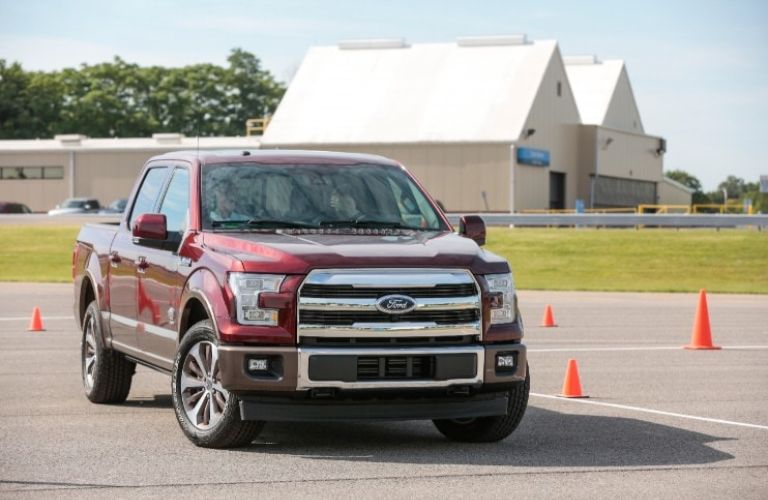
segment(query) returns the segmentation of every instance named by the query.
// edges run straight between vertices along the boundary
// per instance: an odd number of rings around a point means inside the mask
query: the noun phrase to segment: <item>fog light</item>
[[[497,368],[506,368],[506,369],[515,367],[515,356],[512,354],[499,354],[496,359],[496,364]]]
[[[252,372],[261,371],[267,371],[269,368],[269,362],[268,358],[253,358],[248,360],[248,370]]]

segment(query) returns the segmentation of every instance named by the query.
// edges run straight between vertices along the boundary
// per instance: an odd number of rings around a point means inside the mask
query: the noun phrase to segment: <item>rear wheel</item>
[[[518,384],[508,393],[509,400],[507,414],[500,416],[472,418],[468,419],[438,420],[433,421],[436,427],[440,432],[451,440],[463,442],[494,442],[499,441],[507,437],[516,429],[523,417],[526,409],[530,390],[530,374],[527,370],[525,381]]]
[[[101,329],[100,313],[97,303],[94,301],[89,304],[82,322],[81,361],[82,377],[85,393],[90,401],[96,403],[121,403],[125,401],[129,393],[133,375],[135,371],[135,363],[127,360],[123,354],[105,347]]]
[[[256,421],[243,421],[240,417],[239,398],[222,387],[220,382],[219,369],[218,342],[210,321],[204,320],[191,327],[184,337],[179,347],[174,364],[172,383],[173,406],[179,423],[185,435],[197,446],[212,448],[225,448],[245,446],[251,443],[264,426],[264,422]]]

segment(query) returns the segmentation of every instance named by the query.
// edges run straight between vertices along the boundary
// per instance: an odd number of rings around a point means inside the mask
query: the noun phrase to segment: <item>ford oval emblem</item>
[[[388,295],[380,298],[376,303],[376,308],[383,313],[392,314],[403,314],[409,312],[416,308],[416,303],[413,298],[403,295]]]

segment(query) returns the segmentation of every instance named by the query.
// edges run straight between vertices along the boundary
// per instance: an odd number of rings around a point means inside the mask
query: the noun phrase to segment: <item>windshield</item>
[[[300,165],[269,165],[253,163],[206,165],[202,171],[202,196],[203,224],[206,229],[287,228],[342,228],[357,227],[439,231],[448,230],[426,197],[406,173],[398,167],[382,165],[359,165],[349,166],[304,164]]]

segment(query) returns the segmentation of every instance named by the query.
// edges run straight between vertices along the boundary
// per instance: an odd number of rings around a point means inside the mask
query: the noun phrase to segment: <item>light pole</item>
[[[722,189],[722,191],[724,196],[723,205],[721,211],[721,213],[725,213],[728,196],[727,190],[724,186]]]

